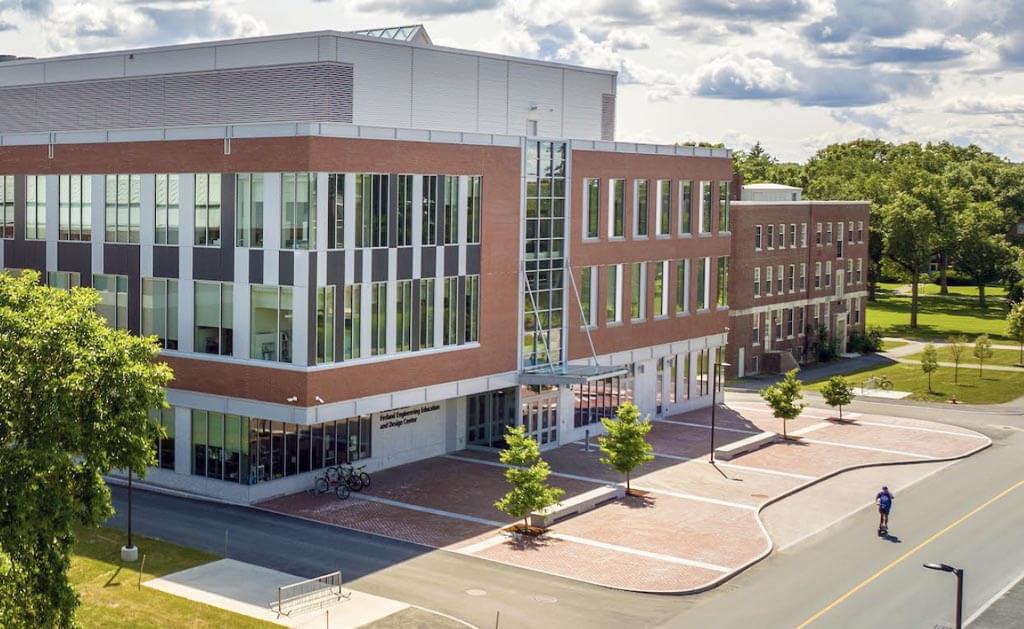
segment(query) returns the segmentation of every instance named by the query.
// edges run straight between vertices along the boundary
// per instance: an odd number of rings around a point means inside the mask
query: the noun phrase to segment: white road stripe
[[[582,544],[619,552],[686,566],[695,567],[722,573],[731,572],[731,568],[705,562],[656,553],[617,545],[550,531],[545,534],[553,538],[575,543]]]
[[[790,434],[797,435],[804,435],[808,433],[828,427],[833,426],[833,424],[828,422],[821,422],[795,431]]]
[[[398,501],[369,495],[352,493],[352,497],[362,500],[440,516],[496,527],[506,527],[507,523],[461,514]]]
[[[917,426],[894,424],[890,424],[881,422],[863,421],[858,421],[859,426],[860,425],[898,429],[902,429],[948,435],[966,438],[979,439],[988,439],[984,435],[951,431]]]
[[[664,423],[692,427],[707,429],[712,428],[708,425],[674,420],[661,419],[659,420],[653,420],[653,423]],[[749,430],[724,427],[716,424],[715,431],[733,432],[747,434],[760,434],[760,431],[753,431]]]
[[[917,458],[930,459],[936,459],[937,457],[930,455],[909,452],[889,449],[835,442],[822,440],[806,439],[801,440],[807,443],[825,445],[855,449],[889,454],[893,454]]]

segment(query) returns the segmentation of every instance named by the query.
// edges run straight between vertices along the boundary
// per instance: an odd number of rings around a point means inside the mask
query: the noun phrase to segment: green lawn
[[[948,291],[950,295],[973,297],[976,301],[977,297],[977,287],[973,286],[949,286]],[[941,288],[939,285],[932,283],[923,283],[919,285],[919,295],[939,295]],[[986,298],[1005,298],[1006,294],[1006,289],[1002,286],[998,286],[986,285]],[[909,284],[891,283],[882,282],[877,285],[879,289],[889,292],[893,292],[901,286],[907,286],[909,292]]]
[[[76,532],[78,539],[69,574],[72,582],[82,601],[76,618],[83,627],[190,627],[269,627],[273,625],[144,587],[138,590],[139,562],[124,565],[120,561],[120,549],[126,540],[125,532],[110,528],[82,529]],[[134,541],[140,550],[140,559],[145,554],[145,570],[142,576],[143,581],[216,560],[215,556],[136,535]]]
[[[1017,350],[999,349],[992,349],[993,356],[985,361],[986,366],[990,364],[994,365],[1013,366],[1019,364],[1020,352]],[[977,366],[978,360],[972,353],[973,345],[969,344],[961,358],[961,367],[968,364]],[[949,347],[937,346],[938,361],[942,362],[954,362]],[[916,353],[905,357],[906,359],[920,361],[923,353]]]
[[[882,340],[882,351],[886,351],[894,349],[905,346],[910,343],[906,341],[898,341]]]
[[[1002,288],[989,287],[986,292],[991,298],[987,310],[982,310],[977,306],[976,289],[969,287],[950,287],[952,294],[945,297],[930,293],[934,287],[936,294],[939,287],[929,284],[926,292],[919,297],[918,328],[910,328],[910,296],[890,292],[897,286],[892,284],[880,284],[876,302],[867,302],[867,324],[878,329],[884,336],[944,340],[950,335],[963,334],[971,338],[986,332],[993,340],[1007,341],[1005,299],[996,295],[1006,295]]]
[[[940,367],[932,376],[932,385],[933,393],[928,393],[928,379],[918,365],[895,364],[889,366],[852,373],[846,376],[850,383],[858,387],[869,377],[884,375],[892,379],[894,391],[911,391],[910,399],[935,402],[945,402],[954,394],[960,402],[972,404],[991,404],[1007,402],[1024,395],[1024,370],[1017,372],[986,370],[983,378],[979,378],[978,370],[969,368],[959,370],[958,384],[953,384],[953,368]],[[806,384],[804,388],[819,391],[826,381],[822,380]]]

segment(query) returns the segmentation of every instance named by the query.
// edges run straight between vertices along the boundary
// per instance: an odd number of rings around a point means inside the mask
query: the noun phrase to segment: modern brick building
[[[779,372],[816,359],[816,348],[822,336],[835,339],[842,353],[852,332],[864,330],[868,255],[868,202],[845,201],[801,201],[801,189],[773,184],[743,185],[740,200],[732,204],[732,271],[729,281],[730,322],[727,373],[734,378],[761,372]]]
[[[322,32],[0,63],[0,260],[6,269],[35,269],[53,287],[91,286],[101,293],[100,312],[116,327],[158,338],[176,375],[167,396],[172,408],[153,414],[167,429],[150,482],[229,500],[249,502],[310,487],[316,471],[335,462],[353,461],[375,470],[465,448],[500,446],[505,425],[524,424],[545,448],[579,439],[626,397],[652,415],[676,412],[709,404],[708,376],[726,344],[731,160],[728,150],[614,142],[616,73],[437,47],[421,26],[358,33]]]

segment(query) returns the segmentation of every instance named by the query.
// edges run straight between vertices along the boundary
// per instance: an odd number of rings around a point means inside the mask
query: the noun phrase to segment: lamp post
[[[135,562],[138,558],[138,549],[134,546],[132,538],[132,470],[130,466],[128,469],[128,536],[127,545],[121,548],[121,560],[127,562]]]
[[[963,569],[940,563],[927,563],[922,566],[928,569],[939,571],[953,573],[957,580],[956,602],[955,613],[955,629],[962,629],[962,611],[963,589],[963,577],[964,573]]]
[[[711,442],[709,463],[714,464],[715,462],[714,454],[715,446],[715,430],[716,408],[716,392],[721,368],[731,366],[731,364],[726,362],[716,363],[712,381],[712,394],[711,417]]]

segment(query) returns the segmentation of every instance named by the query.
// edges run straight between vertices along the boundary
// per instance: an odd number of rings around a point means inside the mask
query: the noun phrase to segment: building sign
[[[409,407],[384,413],[379,416],[381,430],[399,427],[416,423],[422,414],[440,410],[440,404],[434,404],[420,407]]]

